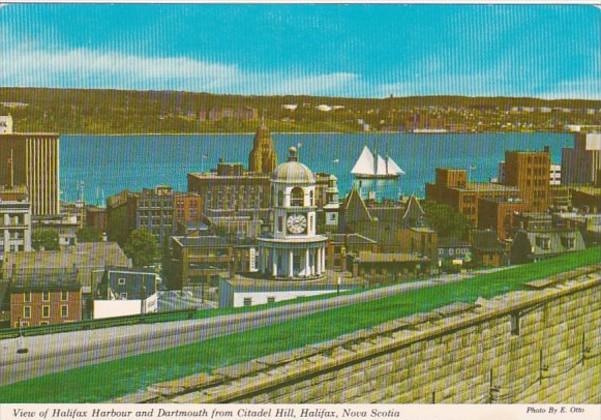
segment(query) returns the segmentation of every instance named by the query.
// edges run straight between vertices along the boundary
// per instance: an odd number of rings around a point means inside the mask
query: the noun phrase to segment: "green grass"
[[[586,265],[601,262],[601,248],[592,248],[585,251],[566,255],[550,260],[483,275],[455,283],[416,290],[370,302],[339,308],[270,326],[157,352],[145,354],[48,375],[0,387],[0,402],[20,402],[37,403],[60,402],[100,402],[145,388],[151,384],[249,360],[279,351],[283,351],[330,339],[340,335],[414,313],[427,311],[458,301],[472,303],[480,296],[488,298],[522,288],[524,283]]]

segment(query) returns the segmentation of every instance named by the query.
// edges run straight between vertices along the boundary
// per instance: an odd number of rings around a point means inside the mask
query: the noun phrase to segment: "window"
[[[61,291],[61,298],[60,296],[61,301],[66,301],[68,300],[68,296],[69,292],[67,291]]]
[[[573,249],[575,246],[575,238],[571,237],[562,237],[561,240],[562,245],[567,249]]]
[[[294,187],[291,191],[291,206],[297,206],[299,207],[304,205],[304,192],[302,188],[298,187]]]
[[[42,308],[42,316],[43,318],[47,318],[50,317],[50,306],[48,305],[43,305]]]
[[[118,280],[118,284],[121,285],[125,285],[126,283],[126,279],[124,278],[119,278]]]
[[[47,291],[43,291],[42,294],[42,301],[47,302],[50,300],[49,292]]]
[[[68,316],[68,306],[66,305],[61,305],[61,318],[67,318]]]
[[[247,297],[243,298],[243,305],[246,306],[251,306],[252,304],[252,298],[250,297]]]
[[[511,335],[514,336],[518,336],[520,332],[519,330],[520,326],[520,320],[519,313],[512,313],[511,316]]]
[[[312,189],[310,192],[310,206],[313,206],[314,204],[314,193]]]
[[[275,301],[275,297],[271,296],[267,298],[267,303],[274,303]]]
[[[279,216],[278,219],[278,232],[282,232],[283,230],[283,216]]]
[[[120,298],[123,299],[127,299],[127,293],[125,292],[121,293],[120,294]]]
[[[536,246],[544,250],[546,250],[550,249],[550,238],[546,237],[536,237],[535,243],[536,241]]]
[[[283,191],[279,191],[278,194],[278,200],[277,205],[279,206],[283,206],[284,204],[284,195]]]
[[[44,326],[49,325],[49,322],[47,321],[42,321],[38,324],[41,326]]]
[[[24,306],[23,309],[23,318],[27,319],[31,318],[31,307],[29,306]]]
[[[32,302],[32,293],[30,292],[25,292],[24,295],[24,302]]]

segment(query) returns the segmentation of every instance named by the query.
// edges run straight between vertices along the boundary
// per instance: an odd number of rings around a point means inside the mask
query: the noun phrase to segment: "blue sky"
[[[139,89],[168,89],[222,93],[263,94],[301,94],[370,97],[446,94],[592,98],[601,100],[601,10],[593,6],[536,5],[163,5],[9,4],[0,7],[0,44],[6,46],[0,49],[0,85],[58,87]]]

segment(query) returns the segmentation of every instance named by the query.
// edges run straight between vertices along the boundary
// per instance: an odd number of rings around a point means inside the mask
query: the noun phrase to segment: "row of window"
[[[252,306],[252,298],[250,297],[244,297],[243,300],[243,305],[246,306]],[[267,297],[267,303],[270,304],[275,302],[275,297],[271,296],[269,297]]]
[[[50,305],[42,305],[42,311],[41,318],[50,318],[51,313],[51,309]],[[23,319],[31,319],[32,310],[31,306],[23,306]],[[60,305],[60,314],[61,318],[68,318],[68,305]]]
[[[535,242],[536,246],[544,250],[549,250],[550,248],[551,239],[547,237],[536,237]],[[575,238],[571,237],[561,237],[560,241],[564,248],[571,249],[575,248]]]
[[[42,299],[40,299],[44,302],[49,302],[50,300],[50,292],[48,291],[42,291],[41,294]],[[60,291],[60,300],[63,301],[67,301],[69,296],[69,292],[67,291]],[[24,295],[24,302],[32,302],[32,292],[25,292]]]
[[[299,207],[305,206],[304,199],[304,190],[300,187],[295,187],[291,190],[290,197],[290,206],[294,206]],[[277,196],[277,205],[281,207],[284,205],[284,192],[280,190]],[[309,206],[314,206],[314,193],[312,189],[309,194]]]

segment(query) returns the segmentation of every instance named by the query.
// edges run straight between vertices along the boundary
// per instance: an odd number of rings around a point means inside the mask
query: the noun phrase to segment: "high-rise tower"
[[[0,185],[25,185],[29,193],[32,214],[36,216],[59,215],[60,211],[59,194],[60,190],[59,177],[59,138],[58,134],[36,133],[12,133],[10,134],[0,134]]]

